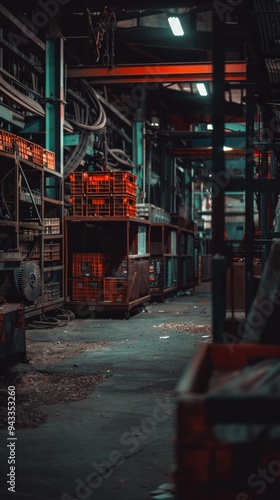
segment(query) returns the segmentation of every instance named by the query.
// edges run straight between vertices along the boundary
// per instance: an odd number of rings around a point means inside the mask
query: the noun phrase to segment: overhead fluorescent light
[[[169,17],[168,20],[169,24],[174,35],[175,36],[183,36],[184,34],[184,32],[179,19],[178,17]]]
[[[231,151],[234,149],[231,147],[223,146],[223,150],[226,151]]]
[[[208,94],[207,90],[204,83],[197,83],[196,86],[198,91],[201,96],[207,96]]]

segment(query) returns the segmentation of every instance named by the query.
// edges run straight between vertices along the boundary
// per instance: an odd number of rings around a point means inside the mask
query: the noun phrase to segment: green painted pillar
[[[172,201],[174,198],[174,159],[168,155],[167,150],[169,148],[169,144],[163,144],[161,150],[161,196],[160,205],[165,211],[170,212],[172,211],[172,205],[173,207]]]
[[[226,306],[225,302],[226,280],[226,265],[224,235],[224,187],[213,183],[212,200],[212,235],[213,241],[212,278],[212,317],[213,343],[224,343]],[[213,180],[218,176],[224,175],[225,169],[225,161],[223,148],[225,140],[224,126],[225,120],[225,111],[224,107],[225,95],[225,59],[224,44],[226,32],[223,20],[220,19],[217,12],[213,11],[213,73],[212,114],[213,125],[212,144],[212,160]]]
[[[145,203],[146,179],[145,153],[145,122],[136,116],[133,122],[133,162],[135,166],[133,172],[137,177],[137,201],[141,203]]]
[[[193,216],[192,195],[192,181],[191,168],[185,168],[184,173],[184,202],[186,210],[186,215],[188,216],[189,220],[193,220]]]
[[[56,161],[56,170],[61,173],[63,172],[63,136],[64,114],[64,42],[62,37],[50,37],[46,39],[46,69],[45,86],[46,108],[45,125],[46,131],[45,148],[55,153]]]

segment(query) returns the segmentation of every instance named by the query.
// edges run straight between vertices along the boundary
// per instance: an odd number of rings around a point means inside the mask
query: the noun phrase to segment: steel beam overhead
[[[45,44],[38,38],[34,32],[27,28],[28,27],[19,20],[2,5],[0,3],[0,15],[4,18],[10,23],[15,26],[15,27],[19,32],[22,38],[26,38],[30,41],[31,39],[37,47],[42,50],[45,51]],[[16,34],[10,32],[11,38],[12,39]]]
[[[213,75],[213,64],[208,63],[194,63],[164,64],[134,65],[127,65],[117,66],[110,70],[106,68],[90,66],[68,67],[67,72],[68,78],[90,78],[99,83],[139,83],[148,84],[151,80],[158,83],[169,82],[182,82],[191,81],[195,82],[204,81],[212,81]],[[242,81],[246,79],[246,62],[225,63],[225,79],[228,81]]]

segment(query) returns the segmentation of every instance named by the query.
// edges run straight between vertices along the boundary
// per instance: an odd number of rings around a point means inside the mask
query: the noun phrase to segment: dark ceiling
[[[250,82],[256,86],[259,98],[276,106],[279,100],[280,66],[280,3],[276,0],[217,0],[211,1],[187,0],[183,3],[170,0],[170,7],[166,7],[167,1],[134,1],[110,2],[91,1],[62,0],[45,1],[3,0],[0,5],[4,7],[17,18],[29,26],[43,42],[47,36],[62,35],[65,41],[65,62],[70,67],[81,67],[85,66],[113,68],[118,65],[135,64],[189,63],[212,61],[212,45],[213,41],[212,12],[225,24],[225,35],[221,40],[224,49],[226,61],[249,61],[252,68]],[[187,80],[185,87],[182,82],[174,86],[161,83],[147,96],[147,108],[152,109],[163,115],[166,123],[172,115],[181,126],[190,122],[207,120],[211,114],[211,95],[203,98],[198,95],[194,84],[190,85]],[[244,92],[237,84],[228,89],[225,105],[228,120],[244,120]],[[131,85],[121,83],[117,84],[97,85],[93,77],[89,81],[111,102],[118,103],[124,94],[131,92]],[[171,15],[179,15],[185,32],[183,37],[174,37],[169,27],[167,19]],[[0,26],[15,28],[14,22],[7,17],[1,15]],[[70,79],[67,86],[75,90],[79,87],[79,80]],[[133,119],[133,109],[129,118]],[[29,48],[25,45],[22,52]]]

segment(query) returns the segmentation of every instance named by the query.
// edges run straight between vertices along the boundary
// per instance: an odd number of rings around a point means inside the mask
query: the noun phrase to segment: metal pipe
[[[247,90],[246,123],[246,160],[245,183],[245,209],[246,213],[245,222],[245,312],[247,315],[253,302],[254,295],[253,272],[253,247],[250,242],[254,239],[254,192],[253,188],[254,180],[254,157],[252,145],[254,141],[255,100],[253,90]],[[247,81],[249,81],[253,70],[252,65],[249,58],[247,69]]]
[[[212,266],[213,270],[212,293],[212,318],[213,342],[220,343],[224,343],[225,333],[224,327],[225,315],[225,286],[226,268],[224,234],[224,188],[222,183],[215,192],[212,193],[212,225],[213,253]],[[217,175],[221,178],[225,171],[224,143],[225,137],[224,127],[225,119],[224,101],[225,89],[225,59],[224,46],[225,28],[224,24],[218,17],[217,12],[213,12],[213,84],[212,107],[213,137],[212,135],[212,167],[214,176]]]
[[[146,170],[147,166],[146,153],[146,133],[145,135],[146,130],[146,126],[144,120],[143,123],[143,135],[142,139],[143,143],[143,203],[147,202],[146,201],[146,180],[147,174]]]

